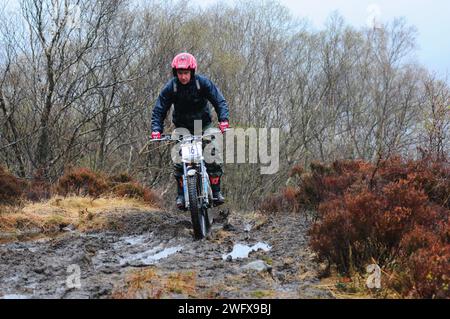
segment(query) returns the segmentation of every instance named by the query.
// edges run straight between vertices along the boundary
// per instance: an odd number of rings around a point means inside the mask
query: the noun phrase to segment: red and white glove
[[[229,128],[229,122],[227,121],[221,121],[223,122],[219,122],[219,129],[220,129],[223,134],[225,130]]]
[[[154,132],[152,132],[151,135],[152,140],[157,139],[161,139],[161,133],[156,131]]]

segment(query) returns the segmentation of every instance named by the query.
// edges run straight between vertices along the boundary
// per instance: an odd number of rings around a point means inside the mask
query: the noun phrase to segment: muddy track
[[[112,215],[117,230],[92,233],[81,233],[74,230],[52,239],[43,239],[25,242],[18,242],[0,245],[0,298],[111,298],[116,291],[124,291],[130,274],[152,269],[162,278],[178,273],[190,272],[195,274],[195,293],[187,295],[182,291],[164,291],[164,298],[184,298],[188,297],[209,298],[331,298],[331,294],[315,286],[319,283],[317,276],[319,266],[314,260],[314,255],[307,246],[306,232],[308,227],[307,221],[297,215],[281,214],[271,218],[233,212],[229,215],[227,210],[213,213],[214,222],[209,238],[199,241],[193,241],[189,214],[173,212],[147,212],[137,211],[117,212]],[[264,248],[249,253],[247,258],[226,257],[237,244]],[[131,296],[135,298],[155,297],[144,291]]]

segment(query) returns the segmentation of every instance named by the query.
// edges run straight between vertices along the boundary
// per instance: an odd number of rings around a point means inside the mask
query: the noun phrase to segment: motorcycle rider
[[[212,125],[211,113],[208,101],[212,104],[217,114],[220,129],[223,133],[229,126],[229,114],[227,102],[220,91],[212,81],[203,75],[196,74],[197,64],[195,57],[191,53],[184,52],[175,56],[171,64],[173,74],[173,78],[168,81],[160,93],[152,112],[151,131],[151,139],[159,139],[164,129],[164,121],[171,106],[174,105],[172,120],[176,128],[182,127],[188,129],[193,135],[194,127],[194,120],[202,120],[202,130],[204,131]],[[222,164],[214,162],[212,163],[205,163],[210,180],[214,201],[216,205],[220,205],[224,203],[225,199],[222,194],[220,188],[221,177],[223,174]],[[177,182],[177,191],[176,204],[179,209],[183,209],[185,204],[183,190],[183,166],[180,164],[174,164],[174,175]]]

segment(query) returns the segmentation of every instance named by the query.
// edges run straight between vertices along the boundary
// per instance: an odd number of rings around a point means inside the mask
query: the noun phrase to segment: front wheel
[[[201,199],[199,198],[199,194],[201,194],[200,185],[197,176],[188,176],[187,182],[189,199],[189,206],[191,214],[191,218],[194,232],[194,239],[200,239],[204,238],[207,234],[210,225],[209,220],[207,209],[203,207]]]

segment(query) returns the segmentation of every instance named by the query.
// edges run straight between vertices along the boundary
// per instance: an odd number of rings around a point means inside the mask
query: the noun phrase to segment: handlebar
[[[161,135],[163,136],[159,139],[154,139],[150,140],[151,142],[168,141],[181,141],[185,138],[190,137],[190,139],[197,139],[201,138],[202,139],[206,137],[215,135],[219,133],[220,132],[215,132],[217,133],[212,133],[200,135],[181,135],[181,137],[179,138],[172,138],[172,135]],[[224,133],[230,130],[229,128],[228,128],[224,130]]]
[[[162,138],[158,139],[150,139],[142,148],[138,153],[139,153],[139,155],[143,154],[145,149],[148,147],[151,142],[173,141],[182,141],[183,137],[183,136],[179,139],[172,138],[172,136],[170,135],[163,135]],[[217,134],[220,132],[216,132],[218,133],[213,133],[201,135],[190,135],[192,139],[197,138],[195,137],[199,138],[199,137],[203,139],[205,137]],[[232,128],[228,128],[223,131],[226,132],[228,131]]]
[[[149,141],[161,141],[172,140],[171,136],[169,135],[164,135],[159,139],[152,139]]]

